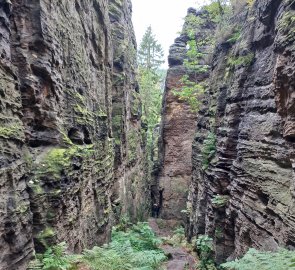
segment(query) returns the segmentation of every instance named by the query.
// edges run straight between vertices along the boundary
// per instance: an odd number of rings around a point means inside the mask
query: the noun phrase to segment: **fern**
[[[139,223],[124,231],[116,229],[113,230],[112,235],[112,241],[110,244],[103,247],[96,247],[91,250],[85,250],[82,257],[82,261],[95,270],[150,270],[157,269],[166,258],[163,252],[158,247],[161,242],[159,238],[157,238],[147,223]]]
[[[284,249],[282,249],[276,252],[261,252],[254,249],[250,249],[243,258],[230,262],[222,264],[222,268],[230,270],[251,270],[255,269],[264,270],[288,270],[295,269],[295,252]]]
[[[196,245],[196,249],[197,249],[200,260],[197,266],[197,269],[200,270],[216,270],[215,264],[213,260],[213,239],[206,235],[201,235],[197,238]]]
[[[66,254],[66,249],[67,247],[65,242],[62,242],[47,249],[45,253],[42,255],[39,254],[37,255],[39,259],[37,262],[40,262],[36,265],[41,268],[39,269],[46,270],[67,270],[72,269],[72,268],[77,257],[75,256],[71,256]],[[42,268],[39,266],[42,265]]]
[[[66,255],[66,244],[62,243],[48,248],[44,254],[39,254],[38,259],[31,262],[29,269],[52,270],[71,270],[76,269],[78,262],[85,264],[90,267],[91,270],[151,270],[158,269],[161,264],[166,258],[163,252],[158,247],[161,243],[161,241],[154,233],[147,223],[139,223],[135,225],[132,225],[128,222],[124,222],[124,226],[120,226],[113,229],[111,243],[102,247],[95,247],[91,250],[85,250],[82,255]],[[123,231],[118,229],[120,228],[125,230]]]

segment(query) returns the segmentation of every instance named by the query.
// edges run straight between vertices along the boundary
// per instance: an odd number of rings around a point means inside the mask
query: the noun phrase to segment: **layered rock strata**
[[[110,0],[110,19],[112,28],[113,46],[113,65],[112,120],[113,133],[115,145],[115,179],[118,198],[121,203],[119,215],[127,215],[134,221],[146,218],[150,207],[150,187],[148,182],[147,167],[148,169],[145,144],[146,138],[144,125],[140,122],[141,112],[141,107],[139,93],[139,87],[136,76],[136,70],[137,66],[136,61],[136,41],[131,20],[131,12],[132,10],[131,1],[120,1]]]
[[[193,147],[193,176],[190,188],[189,202],[190,210],[188,233],[189,237],[201,234],[207,234],[213,237],[217,262],[242,255],[251,247],[264,250],[275,250],[280,247],[295,248],[294,176],[295,143],[294,138],[295,129],[294,73],[294,43],[295,39],[294,30],[295,6],[294,1],[265,0],[254,2],[252,6],[244,5],[232,22],[236,28],[218,40],[214,56],[208,85],[210,86],[204,99],[202,110],[199,111],[197,125]],[[206,147],[211,145],[212,150],[206,157]]]
[[[85,248],[104,243],[108,240],[115,217],[130,209],[131,214],[136,215],[134,208],[135,201],[145,202],[141,194],[147,190],[143,183],[145,169],[143,156],[144,138],[140,131],[141,126],[137,83],[135,77],[135,44],[132,26],[130,21],[131,1],[81,0],[32,1],[4,0],[0,4],[0,31],[1,35],[0,84],[0,165],[0,268],[4,270],[9,269],[25,269],[35,250],[43,251],[52,243],[66,241],[71,251],[78,252]]]

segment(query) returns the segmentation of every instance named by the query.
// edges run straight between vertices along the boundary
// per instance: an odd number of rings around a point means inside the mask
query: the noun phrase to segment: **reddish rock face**
[[[135,54],[136,46],[131,21],[131,1],[81,0],[30,1],[2,0],[0,7],[0,141],[0,270],[27,269],[27,265],[33,254],[34,249],[41,253],[51,243],[66,241],[71,251],[79,252],[84,248],[88,248],[108,241],[111,228],[116,217],[120,216],[121,211],[136,215],[138,209],[133,206],[143,204],[146,197],[142,192],[148,192],[142,182],[145,178],[144,171],[143,146],[139,108],[140,102],[137,97],[138,88],[135,76],[136,60]],[[115,163],[119,156],[114,148],[115,144],[117,149],[124,149],[120,158],[120,168]],[[131,188],[132,194],[127,193]]]
[[[161,168],[158,180],[161,199],[161,217],[165,219],[178,219],[182,217],[181,210],[186,209],[186,205],[188,186],[191,177],[192,165],[191,159],[192,151],[192,147],[191,147],[196,126],[196,114],[192,113],[189,105],[178,99],[172,92],[175,88],[179,87],[179,81],[185,73],[183,66],[175,66],[169,68],[167,75],[165,93],[164,97],[165,101],[162,118],[161,131],[161,139],[160,154],[162,154],[161,164],[162,168]]]
[[[181,78],[189,72],[183,63],[187,56],[187,47],[188,37],[186,34],[186,25],[185,25],[181,36],[175,40],[175,44],[171,46],[168,59],[170,67],[167,74],[162,114],[162,120],[160,128],[160,143],[159,151],[160,169],[157,179],[158,191],[156,192],[158,197],[157,202],[160,206],[160,216],[165,219],[186,219],[186,215],[180,211],[186,210],[187,206],[188,187],[191,179],[192,165],[192,144],[197,124],[197,115],[187,103],[180,99],[173,92],[181,88]],[[214,29],[214,24],[208,22],[202,29],[197,38],[199,39],[210,36]],[[202,82],[210,75],[206,72],[196,74],[198,83]],[[198,13],[193,9],[188,9],[188,16],[206,16],[206,13]],[[200,59],[200,63],[204,65],[209,64],[208,60],[210,56],[205,59]],[[210,51],[208,46],[200,48],[202,52]]]

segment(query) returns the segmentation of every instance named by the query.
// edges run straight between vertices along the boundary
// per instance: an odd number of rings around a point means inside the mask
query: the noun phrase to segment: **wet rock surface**
[[[145,175],[143,150],[145,141],[142,137],[137,83],[135,77],[135,43],[131,20],[131,4],[129,0],[119,1],[91,0],[83,1],[10,1],[2,0],[0,4],[0,45],[0,177],[0,269],[25,269],[35,250],[42,253],[50,243],[66,241],[70,251],[77,252],[108,241],[111,227],[117,218],[124,212],[137,213],[133,208],[139,200],[145,204],[143,193],[147,191],[141,182]],[[121,165],[114,165],[119,159]]]

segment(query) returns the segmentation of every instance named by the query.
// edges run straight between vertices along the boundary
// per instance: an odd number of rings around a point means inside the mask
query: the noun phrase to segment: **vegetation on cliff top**
[[[236,11],[245,7],[251,8],[253,4],[253,0],[244,0],[240,1],[234,0],[211,0],[209,4],[202,7],[202,12],[197,15],[190,13],[185,19],[184,28],[182,34],[188,37],[186,58],[183,64],[187,71],[187,74],[182,77],[180,81],[182,86],[177,89],[174,89],[173,93],[181,100],[186,101],[190,106],[192,112],[197,112],[200,108],[201,102],[201,98],[209,87],[204,79],[204,74],[208,72],[210,67],[206,63],[208,55],[212,54],[212,50],[216,44],[226,42],[232,45],[240,39],[241,35],[241,31],[239,27],[232,22],[232,18]],[[228,66],[232,69],[241,65],[246,66],[250,65],[254,57],[252,53],[241,56],[233,56],[228,59]],[[211,26],[211,31],[202,36],[200,29],[205,28],[209,30]]]

